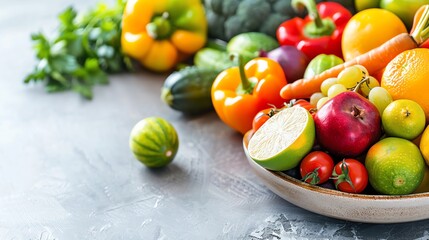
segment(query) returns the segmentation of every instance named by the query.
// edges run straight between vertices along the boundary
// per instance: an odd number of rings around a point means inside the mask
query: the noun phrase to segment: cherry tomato
[[[300,106],[304,108],[308,111],[310,112],[310,114],[314,115],[317,109],[316,107],[306,100],[304,99],[293,99],[286,105],[289,107],[296,106]]]
[[[274,108],[269,108],[259,111],[255,116],[252,123],[252,128],[255,133],[269,118],[270,118],[276,114],[279,110],[273,107]]]
[[[355,193],[361,193],[366,187],[368,183],[368,175],[367,171],[365,167],[362,163],[355,159],[344,159],[343,161],[339,162],[335,165],[334,170],[332,174],[332,178],[334,182],[337,189],[344,192]]]
[[[303,159],[300,164],[300,173],[303,180],[304,181],[313,185],[318,184],[322,184],[329,180],[333,171],[334,167],[334,162],[331,156],[326,153],[322,151],[313,151],[306,155]]]

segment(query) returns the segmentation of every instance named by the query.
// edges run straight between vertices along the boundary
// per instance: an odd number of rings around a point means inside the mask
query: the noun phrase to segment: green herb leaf
[[[122,54],[120,40],[122,15],[125,4],[125,0],[118,0],[116,6],[110,7],[107,4],[101,3],[94,8],[80,14],[72,7],[68,7],[58,15],[59,25],[58,30],[54,36],[49,38],[42,33],[33,33],[31,36],[36,57],[38,61],[33,70],[24,79],[24,83],[37,82],[41,82],[45,84],[45,88],[47,92],[55,92],[67,90],[72,90],[80,94],[87,99],[92,99],[92,86],[96,84],[108,84],[108,73],[128,71],[132,70],[132,63],[130,58]]]

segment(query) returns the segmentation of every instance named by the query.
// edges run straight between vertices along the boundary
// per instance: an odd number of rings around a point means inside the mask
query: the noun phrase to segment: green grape
[[[364,72],[365,76],[369,76],[368,70],[362,65],[353,65],[357,67],[358,67]]]
[[[328,89],[333,85],[338,83],[338,79],[336,78],[329,78],[325,80],[324,80],[321,85],[321,90],[322,94],[324,94],[326,96],[328,92]]]
[[[382,87],[375,87],[371,89],[368,96],[369,101],[374,104],[377,108],[380,114],[381,116],[384,110],[393,100],[391,96],[387,90]]]
[[[380,85],[377,79],[371,76],[369,76],[366,81],[361,84],[360,89],[364,97],[368,97],[370,90],[375,87],[379,87]]]
[[[347,89],[351,89],[355,87],[358,83],[366,77],[367,77],[366,72],[363,71],[361,67],[355,65],[346,68],[339,73],[338,78],[338,83],[344,85]]]
[[[347,89],[344,85],[340,84],[335,84],[333,85],[329,88],[327,96],[330,98],[332,98],[341,93],[347,91]]]
[[[316,109],[319,109],[329,100],[331,99],[328,97],[322,97],[317,103],[316,107],[318,108]]]
[[[324,94],[320,92],[315,92],[317,93],[313,93],[310,98],[310,102],[313,106],[317,106],[317,102],[322,98],[326,96]]]

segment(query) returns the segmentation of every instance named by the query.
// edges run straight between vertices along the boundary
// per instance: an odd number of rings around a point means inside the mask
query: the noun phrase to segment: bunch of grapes
[[[375,105],[381,114],[388,104],[392,102],[392,98],[386,89],[380,87],[379,81],[374,77],[369,75],[367,69],[361,65],[354,65],[346,68],[336,77],[326,79],[321,85],[321,91],[313,94],[310,99],[310,103],[317,107],[318,110],[330,99],[343,92],[348,91],[356,91],[366,98]]]

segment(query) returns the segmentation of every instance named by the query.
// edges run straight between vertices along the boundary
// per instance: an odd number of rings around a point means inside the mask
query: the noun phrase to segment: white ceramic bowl
[[[243,148],[249,163],[254,172],[271,191],[289,202],[306,210],[326,216],[350,221],[372,223],[395,223],[406,222],[429,219],[429,193],[424,193],[396,196],[378,195],[353,194],[311,185],[289,176],[281,172],[271,171],[264,168],[259,165],[250,158],[247,152],[247,136],[245,136],[243,142]]]

